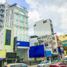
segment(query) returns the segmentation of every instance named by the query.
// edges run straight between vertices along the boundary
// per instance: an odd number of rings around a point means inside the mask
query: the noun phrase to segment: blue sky
[[[17,3],[19,5],[26,8],[29,8],[29,6],[26,2],[25,0],[7,0],[9,4]]]
[[[29,23],[29,34],[32,35],[34,34],[33,30],[33,26],[35,22],[41,19],[49,19],[50,18],[51,19],[53,24],[54,30],[55,33],[62,34],[67,33],[66,29],[67,31],[67,0],[8,0],[8,1],[10,4],[17,3],[21,6],[26,7],[28,9]],[[5,0],[1,0],[3,1]]]

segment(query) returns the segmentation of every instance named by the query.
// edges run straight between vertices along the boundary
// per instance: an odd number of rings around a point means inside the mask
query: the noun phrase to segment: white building
[[[53,28],[52,21],[49,19],[45,20],[43,20],[37,21],[34,25],[34,31],[35,35],[40,36],[48,35],[52,35],[54,32],[53,33]]]
[[[52,21],[49,19],[45,19],[47,20],[43,20],[37,21],[34,25],[34,32],[36,36],[37,34],[38,38],[37,39],[39,43],[39,45],[42,44],[44,44],[45,48],[45,50],[48,50],[52,52],[53,53],[58,53],[57,48],[58,46],[57,39],[54,33],[53,28]]]
[[[4,42],[3,40],[4,36],[4,32],[3,34],[4,30],[4,24],[5,12],[5,5],[4,4],[0,4],[0,49],[3,49],[4,47]]]
[[[17,41],[26,42],[30,41],[29,40],[28,37],[29,39],[28,34],[28,13],[26,9],[24,8],[22,8],[16,4],[14,4],[8,7],[8,13],[10,13],[6,15],[8,15],[7,18],[8,16],[7,21],[8,21],[8,17],[9,18],[9,22],[11,26],[12,27],[13,35],[14,38],[17,38]],[[29,47],[23,46],[19,46],[15,47],[17,48],[17,54],[19,57],[25,59],[23,60],[28,60],[28,53]],[[7,26],[8,26],[8,25],[7,24]],[[19,42],[19,44],[20,44],[20,43]],[[15,44],[14,43],[14,45],[15,45]],[[7,22],[7,23],[8,23],[8,22]]]
[[[4,50],[9,53],[12,52],[14,52],[14,48],[15,46],[14,42],[14,38],[17,38],[17,42],[18,41],[28,42],[29,41],[28,36],[28,13],[26,9],[24,8],[22,8],[15,4],[11,5],[5,4],[0,4],[0,49],[3,50]],[[24,58],[25,60],[28,59],[28,54],[27,56],[29,47],[20,47],[18,46],[17,48],[18,52],[17,50],[18,54],[17,52],[18,56],[20,52],[20,57]]]
[[[55,35],[44,35],[46,36],[42,36],[38,37],[38,42],[39,40],[40,44],[44,44],[45,48],[45,50],[49,50],[50,51],[53,53],[57,54],[58,52],[57,48],[58,46],[57,39]]]

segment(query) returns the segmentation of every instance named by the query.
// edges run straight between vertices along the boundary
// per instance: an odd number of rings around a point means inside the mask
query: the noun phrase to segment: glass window
[[[5,45],[10,45],[11,41],[11,30],[6,30],[6,34]]]

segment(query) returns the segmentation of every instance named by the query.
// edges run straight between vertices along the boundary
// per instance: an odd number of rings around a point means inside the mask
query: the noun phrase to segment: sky
[[[45,20],[50,18],[52,21],[54,29],[54,32],[58,34],[66,34],[67,32],[67,0],[7,0],[9,2],[7,3],[14,4],[12,3],[17,3],[21,6],[27,8],[28,12],[28,16],[29,16],[28,20],[29,24],[29,35],[33,35],[34,34],[33,30],[33,26],[36,21],[43,19],[45,19]],[[6,0],[1,0],[4,2]]]

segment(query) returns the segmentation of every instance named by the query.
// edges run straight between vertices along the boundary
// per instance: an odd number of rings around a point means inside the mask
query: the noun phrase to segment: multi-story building
[[[45,50],[47,50],[51,51],[52,54],[58,54],[58,50],[57,49],[58,45],[57,40],[55,35],[46,35],[44,36],[38,37],[38,41],[39,41],[41,45],[42,43],[45,47]]]
[[[57,40],[56,40],[56,37],[53,30],[53,25],[52,25],[52,21],[50,19],[46,19],[46,20],[41,20],[37,22],[34,24],[34,33],[35,33],[35,35],[37,35],[39,40],[39,42],[42,42],[43,43],[44,42],[44,45],[46,43],[48,44],[49,49],[51,49],[51,51],[53,51],[53,52],[56,51],[57,52],[55,49],[58,47]],[[54,49],[52,50],[52,49]],[[54,45],[55,45],[55,46]]]
[[[13,38],[10,36],[14,35],[12,34],[12,30],[10,29],[13,29],[9,26],[12,24],[8,23],[7,24],[6,18],[7,20],[7,11],[6,4],[0,4],[0,46],[1,44],[0,49],[5,50],[8,52],[13,52]],[[7,27],[8,24],[9,27]],[[9,19],[8,18],[8,20],[9,20]]]
[[[5,24],[6,22],[6,3],[0,3],[0,58],[4,58],[2,59],[6,58],[6,53],[9,52],[13,52],[13,41],[11,35],[12,37],[12,32],[10,28],[7,29]],[[0,62],[0,65],[2,62],[4,61]],[[3,64],[2,63],[2,65],[3,65]]]
[[[13,53],[15,50],[16,42],[17,41],[21,42],[28,43],[28,14],[27,16],[28,13],[26,9],[25,8],[21,8],[21,7],[15,4],[11,5],[5,4],[0,4],[0,46],[1,44],[0,49],[4,50],[2,51],[0,52],[1,53],[3,54],[4,56],[6,53],[6,52],[8,53]],[[24,46],[21,47],[19,46],[16,47],[17,48],[17,52],[16,50],[18,56],[21,58],[25,59],[24,60],[28,59],[28,53],[29,47],[27,46],[28,47]],[[1,56],[0,58],[3,56],[0,54]],[[5,52],[4,52],[3,51],[7,51]],[[3,53],[4,53],[5,53],[4,55]]]
[[[53,54],[58,55],[58,44],[56,35],[54,34],[52,22],[50,19],[45,19],[47,20],[41,20],[35,23],[34,26],[34,32],[36,36],[39,36],[35,38],[32,38],[30,39],[31,43],[30,43],[32,46],[32,42],[35,46],[36,43],[36,45],[40,45],[43,44],[45,48],[46,51],[49,51]],[[37,42],[37,40],[38,40],[38,41]],[[33,42],[34,41],[34,44]]]
[[[17,40],[24,41],[28,41],[28,17],[27,13],[28,13],[26,9],[22,8],[19,6],[15,4],[10,6],[9,5],[9,10],[8,8],[9,14],[7,12],[7,14],[9,17],[8,16],[7,21],[8,21],[8,17],[9,19],[10,24],[11,23],[10,25],[12,25],[12,29],[14,30],[14,38],[16,35],[17,39]],[[23,36],[22,37],[22,35],[23,35]]]
[[[34,31],[35,35],[39,36],[50,35],[54,34],[52,22],[50,19],[46,19],[48,20],[43,20],[37,21],[34,25]]]
[[[28,13],[26,9],[24,8],[22,8],[16,4],[12,4],[14,5],[9,6],[7,12],[7,21],[6,19],[7,23],[6,24],[8,28],[8,23],[10,23],[11,30],[13,31],[13,35],[12,38],[13,36],[15,40],[15,37],[17,42],[18,40],[19,44],[20,45],[21,45],[22,42],[22,46],[18,46],[17,47],[14,43],[14,48],[16,46],[17,52],[16,50],[18,56],[21,58],[25,59],[23,60],[28,60],[28,53],[29,47],[27,46],[23,46],[24,43],[28,44],[28,40],[29,42],[28,37],[28,14],[27,16]],[[8,15],[8,13],[9,13],[9,14]],[[9,19],[8,20],[8,18],[9,18]],[[22,53],[21,54],[21,52],[22,52]]]
[[[5,5],[4,4],[0,4],[0,46],[1,44],[0,49],[3,49],[4,45],[3,47],[4,44],[3,39],[4,35],[3,31],[4,33],[4,24],[5,12]]]

